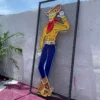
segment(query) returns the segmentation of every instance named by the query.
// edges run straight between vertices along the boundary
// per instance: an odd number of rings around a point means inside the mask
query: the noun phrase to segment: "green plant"
[[[23,34],[21,33],[20,32],[9,35],[9,31],[6,32],[5,32],[1,35],[0,36],[0,63],[2,63],[2,57],[7,56],[9,52],[13,52],[14,51],[19,54],[23,53],[22,52],[22,49],[18,47],[11,45],[6,45],[8,46],[4,45],[7,43],[7,40],[16,36],[20,36],[23,37]],[[10,60],[12,60],[16,67],[19,68],[17,64],[16,60],[15,60],[11,57],[10,56]],[[2,26],[0,23],[0,28]]]

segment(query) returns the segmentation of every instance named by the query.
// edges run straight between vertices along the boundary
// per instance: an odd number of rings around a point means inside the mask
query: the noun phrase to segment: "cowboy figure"
[[[40,95],[45,96],[43,97],[51,96],[52,94],[53,89],[51,87],[48,80],[49,72],[51,67],[52,61],[54,57],[55,51],[55,44],[56,38],[58,34],[60,31],[64,31],[69,30],[69,24],[65,16],[64,17],[64,13],[65,12],[61,11],[61,5],[59,5],[55,6],[56,7],[49,9],[51,10],[47,12],[46,15],[48,16],[49,20],[48,24],[44,25],[43,31],[42,34],[40,41],[40,50],[42,51],[39,64],[38,68],[41,76],[41,81],[39,86],[38,89],[37,93]],[[57,16],[61,18],[63,23],[60,23],[58,18],[55,18],[58,12],[61,15]]]

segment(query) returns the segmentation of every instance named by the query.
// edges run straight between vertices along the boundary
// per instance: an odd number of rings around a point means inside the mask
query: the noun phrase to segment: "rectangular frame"
[[[74,36],[73,45],[72,55],[71,68],[70,79],[69,92],[68,100],[73,100],[71,98],[72,84],[73,80],[73,76],[74,64],[75,54],[76,42],[77,34],[78,22],[79,16],[80,4],[80,0],[78,0],[77,3],[76,17],[75,24]],[[38,10],[38,14],[37,25],[36,32],[35,43],[34,52],[33,59],[33,63],[31,76],[30,87],[30,91],[29,89],[30,94],[33,94],[48,100],[52,100],[51,99],[43,97],[33,92],[32,91],[33,77],[34,71],[34,67],[36,52],[37,41],[38,35],[38,29],[40,16],[41,6],[42,3],[52,2],[53,1],[57,1],[55,0],[47,0],[49,1],[45,1],[39,2]],[[54,94],[56,94],[55,92]],[[60,94],[59,96],[61,96]]]

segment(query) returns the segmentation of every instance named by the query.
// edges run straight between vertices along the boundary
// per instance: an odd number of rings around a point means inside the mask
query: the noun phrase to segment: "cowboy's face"
[[[57,13],[54,9],[53,12],[52,10],[49,14],[48,12],[49,21],[52,21],[55,17]]]

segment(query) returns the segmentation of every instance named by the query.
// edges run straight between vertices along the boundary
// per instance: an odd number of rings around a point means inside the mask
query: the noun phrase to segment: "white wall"
[[[77,38],[76,50],[75,63],[75,67],[76,85],[76,99],[79,100],[96,100],[96,96],[100,99],[100,66],[100,29],[99,31],[100,23],[100,0],[89,0],[91,1],[81,3],[80,8],[79,24]]]
[[[0,30],[1,32],[0,33],[5,32],[3,31],[9,30],[10,34],[17,33],[15,32],[20,32],[24,34],[24,39],[16,38],[10,39],[8,42],[16,45],[17,43],[17,46],[21,47],[23,50],[23,55],[21,56],[22,58],[20,59],[18,55],[18,58],[15,59],[20,61],[18,63],[20,69],[19,70],[14,67],[13,65],[9,64],[9,59],[5,59],[4,62],[3,67],[1,69],[1,73],[5,75],[5,72],[7,76],[12,77],[15,79],[16,79],[28,84],[30,83],[31,72],[33,59],[34,41],[35,39],[34,38],[35,36],[37,16],[37,12],[35,10],[34,12],[30,11],[28,12],[26,12],[18,14],[11,15],[5,16],[0,16],[0,23],[3,24],[4,27],[1,27]],[[8,63],[5,63],[6,62]]]

